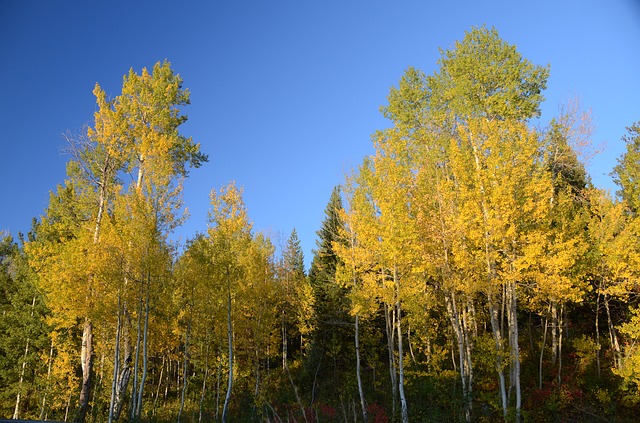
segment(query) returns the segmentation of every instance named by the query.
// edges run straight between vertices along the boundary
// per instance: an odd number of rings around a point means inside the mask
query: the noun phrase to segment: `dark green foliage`
[[[230,421],[277,422],[362,422],[356,364],[354,315],[358,312],[361,376],[369,423],[398,422],[401,415],[397,405],[394,413],[386,336],[403,339],[404,384],[411,422],[463,422],[469,409],[469,421],[485,422],[504,421],[495,358],[504,355],[503,370],[508,369],[511,350],[505,343],[497,353],[489,312],[491,299],[486,291],[468,288],[479,282],[473,269],[455,275],[455,293],[468,297],[463,329],[469,332],[473,372],[472,408],[463,396],[456,335],[446,305],[447,293],[428,271],[432,263],[419,262],[434,255],[414,256],[416,292],[397,300],[403,311],[401,329],[387,331],[382,295],[370,293],[371,309],[361,315],[350,301],[352,285],[339,281],[336,273],[342,264],[335,248],[344,242],[343,206],[340,188],[335,187],[328,202],[308,276],[298,235],[294,228],[280,258],[274,258],[270,242],[262,237],[255,256],[223,247],[212,252],[230,259],[218,268],[208,262],[207,239],[198,235],[174,261],[169,246],[161,241],[165,267],[152,294],[167,301],[151,301],[148,377],[142,397],[143,413],[136,421],[173,422],[179,414],[182,422],[220,421],[230,357],[235,357],[229,409]],[[609,285],[632,281],[612,293],[602,292],[604,274],[597,268],[595,247],[583,249],[560,270],[585,286],[578,296],[563,302],[555,324],[562,325],[560,356],[552,358],[547,303],[533,295],[539,281],[515,270],[518,300],[515,320],[523,397],[521,422],[605,421],[637,421],[640,401],[638,380],[616,370],[613,334],[618,336],[625,358],[637,356],[640,327],[624,329],[624,323],[640,322],[634,311],[638,305],[637,232],[625,246],[628,252]],[[450,130],[468,118],[525,121],[538,115],[549,71],[526,60],[493,29],[475,28],[451,49],[442,52],[439,71],[428,77],[416,68],[409,68],[396,88],[392,88],[383,112],[404,137],[422,141],[428,136],[443,138],[442,149],[455,137]],[[44,415],[61,421],[71,416],[77,401],[77,379],[66,377],[80,366],[73,352],[79,350],[79,328],[49,332],[49,314],[35,274],[39,269],[31,268],[22,247],[5,235],[0,241],[0,418],[11,418],[20,392],[19,418],[39,418],[44,393],[50,393]],[[552,247],[563,242],[587,244],[591,233],[589,206],[591,186],[589,176],[574,149],[568,127],[559,119],[550,122],[538,155],[554,184],[546,199],[554,204],[543,236]],[[78,226],[87,220],[81,189],[69,181],[52,194],[45,221],[29,235],[29,242],[44,241],[54,247],[76,238]],[[87,421],[100,422],[107,420],[117,316],[105,306],[94,323],[99,355],[95,357],[93,394]],[[640,208],[640,122],[628,127],[627,150],[614,171],[622,199],[634,218]],[[187,163],[196,168],[207,159],[189,139],[180,136],[170,153],[175,173],[184,177]],[[231,280],[227,281],[230,296],[217,297],[231,266],[243,257],[243,272],[256,276],[231,295]],[[119,261],[111,269],[135,295],[140,289],[129,266]],[[132,296],[126,299],[132,325],[141,314],[142,297]],[[507,322],[507,300],[494,301],[502,326]],[[507,401],[506,421],[518,420],[514,401]],[[462,249],[452,249],[451,262],[470,260]],[[443,169],[448,165],[438,150],[427,156]],[[625,220],[609,231],[639,231]],[[61,374],[48,379],[48,363],[55,361]],[[225,350],[229,332],[237,350],[232,355]],[[77,161],[71,161],[70,173],[84,172]],[[119,421],[126,421],[130,413],[128,399]],[[189,96],[179,96],[175,104],[186,104]],[[179,123],[185,119],[177,114],[169,117]],[[424,231],[422,237],[441,236]],[[608,296],[606,316],[602,300]],[[129,327],[130,343],[136,331]]]
[[[42,294],[38,290],[34,273],[29,267],[24,253],[10,236],[5,236],[0,242],[0,384],[0,415],[9,417],[13,415],[17,396],[20,391],[19,417],[34,417],[42,391],[43,375],[46,370],[46,360],[42,360],[42,355],[49,348],[48,328],[44,321],[47,313]]]
[[[635,213],[640,209],[640,122],[636,122],[627,128],[627,133],[623,138],[626,144],[626,153],[618,160],[618,164],[614,169],[613,174],[615,182],[622,188],[618,191],[618,195],[628,204],[631,210]]]
[[[334,242],[339,242],[342,223],[339,214],[342,209],[341,190],[335,186],[325,210],[325,217],[317,234],[318,237],[309,275],[314,297],[316,315],[312,340],[310,359],[305,372],[312,377],[312,396],[314,400],[329,395],[334,401],[345,395],[342,391],[344,379],[352,378],[340,370],[347,368],[355,374],[355,354],[353,344],[353,317],[349,316],[348,290],[336,281],[336,270],[340,261],[333,248]]]

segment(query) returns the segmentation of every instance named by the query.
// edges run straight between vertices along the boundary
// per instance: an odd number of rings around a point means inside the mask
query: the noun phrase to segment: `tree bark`
[[[124,339],[124,358],[120,363],[120,370],[117,376],[117,381],[115,397],[114,416],[114,420],[118,420],[120,416],[126,397],[126,393],[131,373],[132,349],[130,333],[131,322],[125,301],[123,305],[121,329],[122,334],[121,335]]]
[[[448,314],[456,339],[458,350],[459,372],[462,385],[463,402],[464,406],[465,421],[470,422],[471,420],[472,403],[471,388],[471,377],[472,373],[469,341],[468,340],[468,333],[464,327],[465,325],[460,316],[456,302],[455,292],[445,296],[445,301]]]
[[[608,324],[610,341],[611,345],[614,350],[614,364],[616,369],[620,369],[622,361],[621,351],[614,325],[612,319],[609,304],[609,298],[606,293],[603,298],[607,315],[607,320]]]
[[[114,352],[113,375],[111,391],[111,395],[109,409],[108,422],[112,423],[114,419],[114,411],[116,399],[116,393],[118,382],[119,353],[121,325],[121,318],[120,303],[121,299],[120,292],[118,292],[117,311],[117,319],[116,334]]]
[[[90,396],[91,384],[91,376],[93,364],[93,347],[92,342],[93,334],[91,321],[86,317],[83,328],[81,354],[82,380],[81,390],[78,404],[78,408],[74,417],[74,422],[84,422],[85,420],[87,410]]]
[[[21,368],[20,376],[19,381],[19,386],[16,401],[13,417],[14,420],[17,420],[19,417],[19,411],[20,403],[21,399],[22,387],[27,360],[28,352],[29,350],[30,338],[27,338],[26,342],[25,351]],[[33,318],[34,311],[36,299],[36,297],[33,297],[31,308],[30,318]]]
[[[555,366],[557,359],[558,345],[557,347],[558,335],[558,324],[557,305],[556,301],[552,300],[551,303],[551,332],[552,350],[551,363]]]
[[[563,306],[561,306],[560,311],[558,315],[558,337],[557,346],[558,350],[557,359],[558,363],[557,376],[557,382],[558,386],[560,386],[562,379],[561,380],[562,366],[562,349],[563,327],[563,321],[562,317],[563,313]]]
[[[208,375],[209,343],[207,342],[205,357],[205,368],[202,387],[200,400],[199,407],[199,412],[198,423],[202,422],[203,416],[203,407],[206,390],[206,383]],[[208,342],[208,336],[207,339]]]
[[[45,390],[43,394],[41,407],[40,409],[39,420],[46,420],[45,407],[46,402],[46,398],[50,388],[50,380],[52,364],[53,361],[54,343],[52,339],[51,343],[48,364]]]
[[[143,305],[142,292],[140,292],[137,321],[135,357],[133,372],[133,378],[129,411],[131,421],[135,421],[137,406],[138,375],[140,351],[141,339],[141,322],[143,310]],[[168,390],[168,383],[167,388]]]
[[[186,390],[187,386],[187,372],[188,358],[188,354],[189,334],[190,324],[189,324],[186,331],[185,336],[185,347],[183,367],[183,385],[181,395],[181,399],[180,406],[177,418],[177,423],[180,423],[180,420],[184,407]]]
[[[599,322],[600,300],[600,293],[599,289],[597,293],[596,310],[595,322],[596,342],[596,355],[597,375],[599,379],[601,375],[600,353],[601,345],[600,337]]]
[[[158,379],[158,384],[156,390],[153,406],[153,414],[155,417],[155,411],[157,407],[157,403],[162,382],[162,380],[165,368],[166,359],[164,355],[163,354],[162,361],[161,370]]]
[[[150,300],[149,286],[150,282],[150,274],[147,275],[145,302],[145,319],[143,337],[143,369],[138,394],[136,413],[137,418],[140,419],[142,414],[142,402],[144,389],[147,375],[148,363],[148,336]]]
[[[229,360],[228,375],[228,384],[222,416],[222,422],[226,423],[228,418],[228,413],[230,400],[233,384],[233,334],[231,314],[231,308],[232,304],[231,299],[231,284],[229,278],[229,273],[227,270],[227,286],[228,290],[227,303],[227,315],[228,349]]]
[[[386,330],[389,361],[389,366],[390,378],[392,389],[392,413],[393,419],[395,419],[397,407],[397,392],[398,386],[396,381],[397,377],[395,358],[395,313],[392,313],[387,303],[384,304],[385,318],[385,326]]]
[[[519,339],[517,316],[517,299],[515,282],[509,282],[507,289],[508,295],[508,313],[509,337],[511,353],[511,386],[515,387],[516,395],[516,422],[520,422],[521,406],[521,395],[520,372]]]
[[[401,306],[399,300],[396,305],[397,318],[396,329],[397,327],[398,345],[398,358],[399,384],[399,392],[401,404],[401,414],[403,423],[408,423],[408,408],[405,394],[404,389],[404,373],[403,344],[401,326]]]
[[[499,322],[498,310],[493,302],[493,298],[489,299],[490,318],[496,351],[496,369],[498,373],[501,403],[503,410],[503,416],[505,420],[507,416],[507,401],[503,363],[503,357],[502,334]]]
[[[359,314],[356,313],[355,318],[355,335],[354,335],[356,355],[356,371],[358,387],[363,418],[363,421],[366,423],[368,419],[366,408],[366,403],[362,385],[361,370],[360,344],[359,341]]]
[[[544,325],[543,340],[540,353],[539,362],[539,389],[542,390],[543,382],[543,360],[546,343],[547,334],[548,330],[548,319],[545,315],[544,321]]]

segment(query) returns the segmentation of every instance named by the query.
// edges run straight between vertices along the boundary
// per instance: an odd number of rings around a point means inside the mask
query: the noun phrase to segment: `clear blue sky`
[[[345,173],[373,151],[369,135],[388,124],[379,113],[389,89],[411,65],[429,74],[436,70],[439,48],[448,48],[473,26],[494,26],[504,40],[516,45],[521,53],[536,64],[552,66],[542,120],[548,120],[569,97],[578,96],[592,111],[597,131],[593,141],[606,143],[605,151],[593,159],[589,169],[596,186],[615,190],[608,174],[625,148],[620,140],[627,126],[640,119],[640,4],[637,0],[471,1],[313,1],[309,0],[203,1],[62,1],[0,0],[0,136],[2,140],[0,175],[0,227],[14,234],[28,231],[32,217],[42,214],[48,200],[48,192],[64,180],[66,157],[60,151],[65,144],[61,134],[68,130],[75,131],[91,121],[96,104],[91,92],[96,81],[112,96],[119,94],[123,76],[131,67],[137,72],[167,58],[192,94],[183,133],[201,143],[211,162],[191,172],[183,197],[192,217],[173,237],[183,241],[206,228],[209,191],[233,180],[244,187],[246,204],[256,230],[271,233],[276,243],[285,241],[293,228],[297,229],[308,263],[332,188],[343,181]]]

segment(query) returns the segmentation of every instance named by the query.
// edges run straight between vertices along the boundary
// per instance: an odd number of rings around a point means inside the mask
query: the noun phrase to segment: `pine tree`
[[[45,319],[48,313],[42,294],[38,288],[35,275],[28,265],[24,250],[8,235],[0,234],[0,312],[2,316],[0,320],[0,383],[4,388],[0,397],[0,405],[4,415],[12,415],[14,419],[38,417],[38,408],[46,388],[40,375],[46,371],[46,363],[41,362],[40,357],[49,346],[49,329],[45,323]],[[30,405],[29,409],[24,405]]]
[[[626,152],[618,161],[618,165],[614,167],[613,175],[615,181],[620,187],[618,194],[625,202],[634,214],[640,209],[640,187],[639,183],[640,179],[640,122],[636,122],[627,128],[627,133],[622,137],[626,144]]]
[[[334,248],[334,243],[339,242],[343,225],[339,215],[343,207],[340,187],[335,187],[325,208],[325,216],[317,233],[316,247],[308,276],[313,293],[314,315],[313,330],[310,348],[310,356],[308,373],[312,379],[311,395],[312,403],[318,398],[318,388],[333,394],[339,391],[340,381],[335,378],[338,369],[343,368],[347,359],[352,356],[350,339],[351,332],[348,326],[352,320],[349,314],[347,291],[336,279],[336,270],[340,264],[340,260]]]

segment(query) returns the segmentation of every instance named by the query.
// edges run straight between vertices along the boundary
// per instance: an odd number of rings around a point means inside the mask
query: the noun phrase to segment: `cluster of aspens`
[[[366,158],[330,200],[308,276],[295,230],[278,258],[268,237],[253,232],[239,189],[232,184],[212,192],[208,231],[193,238],[179,255],[167,237],[181,220],[181,190],[188,166],[197,167],[208,159],[194,142],[177,131],[186,118],[179,113],[190,97],[167,62],[124,77],[122,94],[111,100],[96,86],[97,109],[92,126],[81,136],[71,136],[68,178],[51,197],[49,206],[20,248],[7,237],[2,244],[3,287],[0,355],[1,407],[6,417],[93,421],[231,421],[343,421],[425,420],[452,421],[549,419],[557,416],[631,414],[638,401],[640,317],[636,298],[639,263],[640,127],[629,127],[628,150],[614,171],[622,193],[618,201],[592,186],[579,156],[589,139],[588,116],[569,106],[543,128],[534,127],[550,70],[527,61],[493,29],[476,28],[442,55],[437,72],[430,76],[410,67],[391,92],[383,112],[393,125],[373,135],[375,154]]]

